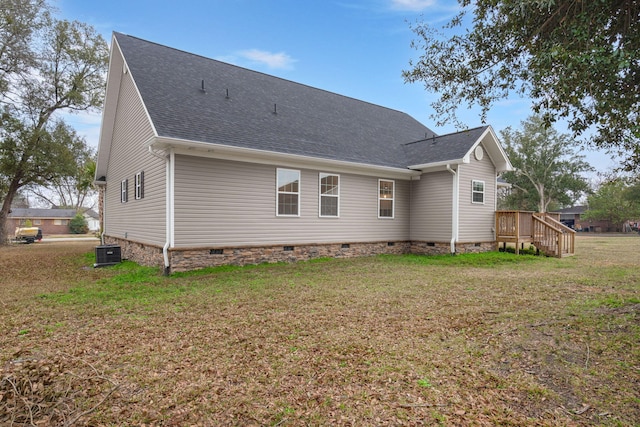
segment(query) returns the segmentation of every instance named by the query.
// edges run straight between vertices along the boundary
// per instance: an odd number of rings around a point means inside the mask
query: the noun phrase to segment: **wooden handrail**
[[[547,253],[559,257],[574,253],[575,243],[575,231],[561,223],[553,216],[559,216],[546,213],[536,213],[529,211],[496,211],[496,242],[510,242],[516,245],[516,254],[519,253],[520,245],[528,242]]]
[[[557,233],[563,233],[563,231],[555,226],[548,223],[545,219],[538,216],[540,214],[534,214],[533,216],[534,220],[545,225],[546,227],[551,229]]]

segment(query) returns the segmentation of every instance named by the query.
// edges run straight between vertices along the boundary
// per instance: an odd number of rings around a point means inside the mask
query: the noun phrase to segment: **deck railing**
[[[563,225],[559,220],[559,215],[552,213],[536,213],[528,211],[496,211],[496,242],[501,243],[515,243],[515,253],[519,254],[520,246],[529,243],[548,255],[559,257],[573,255],[575,247],[575,231]]]
[[[559,214],[553,213],[545,213],[543,214],[537,214],[544,220],[548,227],[552,228],[557,235],[558,243],[558,252],[557,256],[562,257],[562,256],[573,255],[575,252],[575,239],[576,231],[559,222]]]

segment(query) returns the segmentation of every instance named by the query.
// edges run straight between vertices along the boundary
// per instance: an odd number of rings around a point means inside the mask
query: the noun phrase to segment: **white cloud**
[[[84,137],[88,145],[94,149],[97,149],[100,135],[102,113],[98,111],[84,111],[76,113],[59,112],[57,116],[70,126],[82,137]]]
[[[284,52],[275,53],[254,49],[239,52],[239,55],[249,60],[263,64],[272,69],[291,69],[296,60]]]
[[[432,7],[436,5],[436,0],[391,0],[392,6],[396,9],[415,11],[422,11],[428,8]]]

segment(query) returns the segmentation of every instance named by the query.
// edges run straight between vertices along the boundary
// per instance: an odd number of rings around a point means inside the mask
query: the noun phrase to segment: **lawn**
[[[163,277],[158,269],[143,268],[127,261],[116,267],[93,269],[92,243],[77,242],[18,245],[0,249],[0,425],[149,425],[166,426],[447,425],[623,426],[638,425],[640,415],[640,237],[580,236],[575,257],[559,259],[504,253],[439,257],[385,256],[355,259],[325,259],[300,263],[218,268]]]

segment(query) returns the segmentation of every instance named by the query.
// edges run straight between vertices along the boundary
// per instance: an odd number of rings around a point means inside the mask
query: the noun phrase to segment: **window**
[[[121,182],[121,203],[124,203],[128,201],[128,179],[126,179]]]
[[[54,219],[53,223],[55,224],[53,225],[69,225],[69,220],[67,219]]]
[[[379,211],[378,218],[394,218],[394,193],[395,181],[385,180],[379,179],[379,187],[378,210]]]
[[[472,182],[472,203],[475,203],[484,204],[484,193],[485,185],[484,181],[480,181],[474,180]]]
[[[339,175],[323,173],[319,173],[319,192],[320,196],[319,209],[319,217],[339,217]]]
[[[33,225],[41,225],[41,220],[39,219],[34,219],[33,221]]]
[[[135,199],[140,199],[144,198],[144,171],[141,171],[135,175]]]
[[[284,169],[277,169],[277,216],[299,216],[300,179],[300,171]]]

